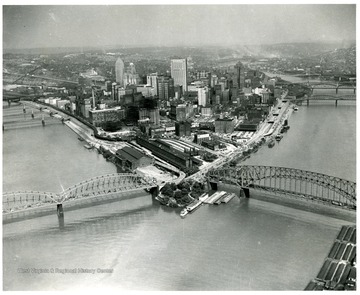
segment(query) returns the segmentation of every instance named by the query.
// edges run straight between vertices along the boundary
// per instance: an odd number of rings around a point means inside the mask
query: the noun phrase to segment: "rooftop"
[[[128,147],[124,147],[121,149],[117,150],[116,154],[121,157],[132,162],[136,160],[138,160],[143,157],[145,157],[145,155],[138,151],[132,148]]]

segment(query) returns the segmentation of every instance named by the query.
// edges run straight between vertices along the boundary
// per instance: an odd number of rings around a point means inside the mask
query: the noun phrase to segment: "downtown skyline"
[[[76,6],[62,5],[55,5],[51,6],[37,5],[28,6],[10,5],[3,6],[3,49],[12,49],[66,47],[95,47],[122,46],[126,47],[137,46],[186,46],[213,45],[222,46],[245,45],[255,45],[277,43],[294,43],[331,42],[346,43],[355,40],[356,36],[356,6],[352,4],[309,4],[293,5],[285,4],[255,5],[239,5],[85,5]]]

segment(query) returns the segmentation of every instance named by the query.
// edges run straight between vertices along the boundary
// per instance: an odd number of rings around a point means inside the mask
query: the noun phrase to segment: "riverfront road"
[[[198,181],[204,181],[206,173],[210,170],[219,168],[229,163],[253,145],[257,144],[264,136],[268,132],[272,129],[274,130],[272,134],[277,134],[279,131],[284,121],[290,114],[292,110],[289,110],[290,102],[288,101],[284,103],[282,102],[287,95],[287,91],[282,94],[282,95],[273,109],[273,113],[277,111],[279,106],[282,105],[278,115],[275,119],[274,123],[269,123],[267,117],[263,122],[260,127],[251,138],[245,145],[236,149],[232,151],[224,157],[220,157],[202,169],[198,172],[186,178]],[[269,117],[272,117],[272,114],[269,114]]]
[[[64,118],[65,122],[64,123],[80,137],[84,139],[88,144],[98,149],[101,147],[104,149],[109,151],[113,154],[115,154],[117,150],[127,146],[134,148],[139,148],[133,145],[126,142],[120,141],[109,142],[105,140],[98,139],[93,136],[93,130],[87,126],[76,119],[65,114],[48,106],[44,110],[44,106],[30,101],[22,101],[21,103],[31,108],[35,108],[39,109],[41,107],[45,113],[51,113],[49,112],[59,113],[54,115],[54,117],[60,119]],[[180,175],[174,182],[179,184],[185,177],[185,173],[181,172],[175,167],[167,163],[166,164],[161,160],[155,157],[156,164],[157,164]],[[158,180],[160,187],[164,185],[163,180]],[[151,174],[147,176],[152,177]]]

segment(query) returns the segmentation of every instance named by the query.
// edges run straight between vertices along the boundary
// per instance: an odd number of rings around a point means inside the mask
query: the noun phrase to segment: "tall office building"
[[[244,86],[245,88],[245,69],[244,65],[240,62],[238,62],[235,66],[235,71],[236,71],[235,75],[235,79],[233,81],[233,87],[241,90]]]
[[[173,98],[174,96],[174,79],[172,78],[161,76],[158,80],[158,95],[160,100],[169,100],[169,98]]]
[[[155,92],[155,95],[158,95],[158,74],[156,73],[152,73],[148,75],[147,76],[147,85],[149,85],[154,88]]]
[[[185,59],[172,59],[171,62],[171,76],[174,80],[174,85],[182,85],[183,87],[183,91],[187,91],[187,60]]]
[[[125,86],[128,85],[134,85],[139,84],[140,80],[140,78],[138,74],[136,72],[135,65],[132,63],[130,63],[130,64],[127,68],[124,74],[123,79],[124,80],[123,82]]]
[[[115,64],[115,69],[116,81],[119,85],[124,86],[124,62],[120,59],[122,58],[118,58]]]
[[[208,104],[209,90],[207,87],[201,87],[199,88],[198,89],[198,105],[200,106],[204,106],[204,107]]]

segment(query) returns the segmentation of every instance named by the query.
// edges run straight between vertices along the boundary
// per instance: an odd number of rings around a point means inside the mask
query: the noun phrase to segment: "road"
[[[290,102],[288,101],[281,106],[283,107],[279,110],[279,114],[272,125],[268,124],[268,118],[266,118],[259,128],[245,145],[236,149],[224,156],[217,159],[204,168],[198,172],[184,179],[190,179],[198,181],[203,181],[207,172],[212,169],[219,168],[229,163],[237,157],[241,155],[245,150],[259,142],[269,130],[274,129],[273,133],[274,135],[278,134],[281,127],[285,119],[290,113],[289,106],[290,108]],[[278,110],[278,108],[282,103],[283,99],[287,96],[287,92],[284,92],[281,97],[277,102],[273,109],[274,112]],[[269,113],[269,118],[271,115]]]
[[[110,142],[103,140],[98,139],[93,136],[93,130],[84,124],[74,118],[67,115],[63,113],[48,106],[44,110],[44,106],[34,102],[26,101],[22,101],[23,104],[28,106],[32,108],[42,108],[43,112],[50,113],[50,112],[57,113],[53,117],[60,119],[64,118],[66,121],[64,123],[71,129],[80,137],[84,139],[89,145],[93,146],[98,149],[101,147],[106,150],[108,150],[115,154],[117,150],[122,148],[126,146],[134,148],[138,148],[130,144],[122,141]],[[152,155],[155,159],[155,163],[161,166],[174,172],[179,174],[179,177],[173,181],[177,184],[181,182],[185,177],[185,173],[181,171],[175,167]],[[165,185],[158,180],[158,185],[162,186]],[[153,177],[150,174],[149,177]]]
[[[227,153],[227,154],[221,156],[202,169],[198,172],[185,178],[183,172],[179,176],[178,182],[183,180],[190,179],[198,181],[202,181],[205,179],[205,175],[210,169],[219,168],[229,163],[244,152],[246,150],[259,142],[269,130],[274,129],[272,136],[278,134],[285,119],[292,112],[289,109],[291,103],[287,100],[279,111],[279,114],[272,125],[268,122],[268,118],[266,118],[259,128],[245,145]],[[98,148],[101,146],[115,154],[118,149],[127,146],[131,146],[127,143],[123,142],[112,142],[110,143],[106,141],[97,139],[93,136],[93,132],[90,128],[73,118],[69,121],[65,122],[73,131],[86,140],[89,144]],[[274,112],[278,111],[278,107],[286,96],[288,92],[284,92],[273,109]],[[24,102],[23,103],[30,106],[39,108],[44,106],[31,102]],[[67,119],[68,115],[62,114],[59,118]],[[59,112],[55,110],[48,106],[48,111]],[[177,168],[173,167],[175,170],[179,170]]]

